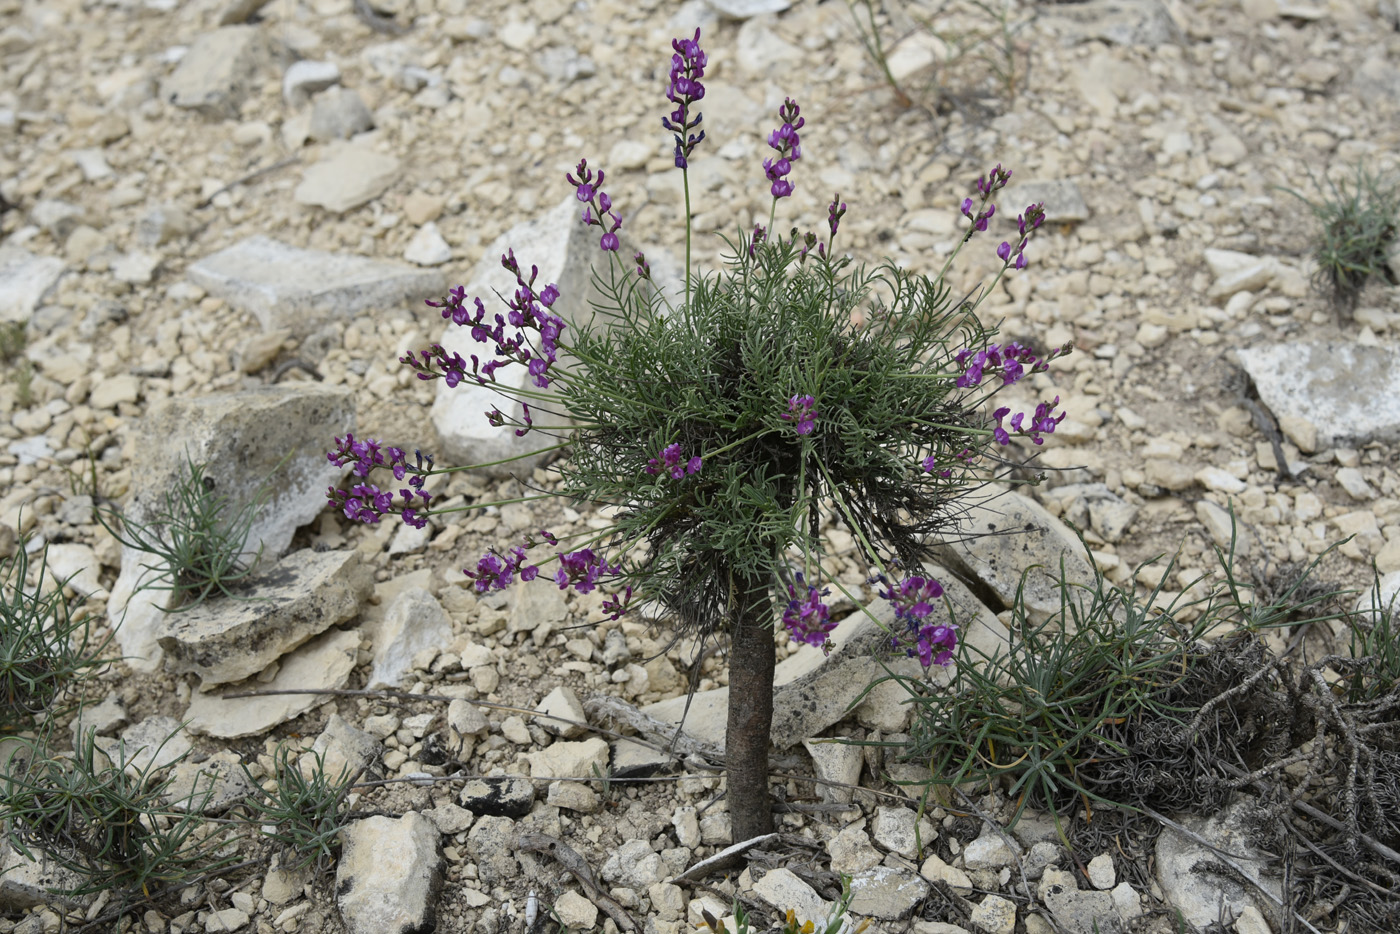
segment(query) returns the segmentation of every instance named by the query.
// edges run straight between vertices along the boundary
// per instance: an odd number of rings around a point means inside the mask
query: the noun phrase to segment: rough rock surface
[[[443,881],[445,863],[434,825],[423,815],[411,811],[399,819],[377,816],[350,823],[342,833],[342,853],[336,870],[336,904],[350,934],[408,934],[435,929],[438,897]]]
[[[316,552],[310,549],[291,553],[260,573],[240,598],[210,600],[188,610],[165,616],[164,632],[158,639],[170,671],[199,675],[202,690],[251,677],[324,630],[353,618],[373,587],[357,552]]]

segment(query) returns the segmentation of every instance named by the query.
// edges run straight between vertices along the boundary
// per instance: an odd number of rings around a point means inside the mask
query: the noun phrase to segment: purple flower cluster
[[[702,466],[702,458],[697,455],[685,460],[680,443],[674,443],[662,449],[658,458],[650,458],[644,470],[647,474],[654,475],[665,472],[673,479],[679,480],[688,475],[692,475],[699,472]]]
[[[1025,213],[1017,216],[1020,236],[1019,243],[1014,249],[1009,242],[1003,241],[997,249],[997,255],[1005,266],[1014,265],[1017,270],[1024,269],[1027,263],[1024,251],[1029,241],[1030,235],[1044,220],[1045,215],[1043,202],[1027,206]]]
[[[505,556],[493,550],[479,558],[476,570],[463,569],[463,574],[474,581],[474,589],[479,593],[506,588],[511,585],[517,572],[522,581],[531,581],[537,577],[539,568],[534,565],[526,565],[526,548],[514,545]]]
[[[1048,369],[1050,361],[1063,352],[1065,348],[1058,348],[1041,360],[1028,348],[1014,341],[1003,346],[994,344],[975,353],[968,347],[955,354],[956,363],[965,369],[956,379],[956,385],[961,388],[973,388],[979,386],[984,377],[1000,371],[1003,385],[1011,385],[1023,378],[1029,372],[1039,372]]]
[[[796,584],[788,584],[787,588],[790,598],[781,618],[791,637],[801,643],[820,646],[828,641],[828,634],[838,625],[830,619],[830,610],[821,600],[830,592],[806,584],[802,573],[796,573]]]
[[[755,224],[754,232],[749,242],[748,251],[749,258],[753,257],[758,246],[767,239],[767,229],[762,224]]]
[[[621,564],[610,566],[591,549],[586,548],[573,552],[559,555],[560,567],[554,578],[562,591],[571,587],[579,593],[588,593],[596,588],[599,577],[603,575],[613,576],[621,573]]]
[[[994,192],[1005,187],[1012,174],[1012,170],[1004,170],[999,162],[987,175],[979,177],[976,182],[977,191],[985,198]]]
[[[786,177],[791,170],[792,164],[801,158],[800,138],[797,131],[805,125],[805,119],[801,117],[799,105],[790,98],[785,98],[785,102],[779,110],[780,127],[771,132],[767,142],[771,148],[777,151],[778,157],[764,160],[765,175],[771,183],[771,193],[775,199],[787,197],[793,193],[795,187]]]
[[[643,252],[639,251],[635,253],[633,258],[636,265],[636,272],[639,279],[644,280],[650,280],[651,274],[649,264],[646,259]]]
[[[911,576],[880,591],[880,596],[894,605],[897,621],[902,621],[913,645],[905,645],[906,654],[912,658],[916,653],[925,669],[933,664],[946,665],[950,662],[957,643],[956,626],[952,624],[936,624],[928,621],[935,609],[935,601],[943,596],[943,588],[936,579],[919,576]],[[892,641],[893,647],[898,648],[903,642],[897,635]],[[878,580],[885,582],[882,575]]]
[[[581,217],[583,223],[587,226],[607,227],[600,240],[600,248],[604,251],[617,251],[621,243],[616,233],[622,224],[620,216],[612,210],[611,198],[602,190],[605,174],[600,168],[595,178],[592,170],[588,168],[586,159],[581,159],[576,168],[578,179],[572,174],[566,173],[567,182],[576,186],[576,199],[585,204]],[[606,226],[605,220],[611,220],[611,227]]]
[[[464,289],[460,286],[451,289],[445,301],[426,301],[430,307],[442,308],[442,318],[450,318],[457,326],[470,327],[473,340],[494,345],[495,358],[482,363],[475,353],[471,355],[470,376],[480,384],[495,381],[495,371],[512,363],[519,363],[526,366],[537,387],[546,388],[550,384],[549,370],[557,359],[558,342],[566,325],[562,318],[548,311],[561,295],[556,285],[551,284],[536,292],[533,287],[539,268],[532,265],[528,281],[510,249],[502,258],[502,266],[515,275],[518,287],[514,296],[508,303],[508,315],[495,314],[493,327],[485,321],[486,310],[481,298],[473,299],[476,311],[474,318],[466,306]],[[455,387],[468,376],[468,367],[460,353],[448,353],[440,344],[431,344],[428,350],[420,351],[421,363],[411,352],[399,360],[416,370],[419,379],[443,378],[449,387]],[[538,333],[539,347],[533,350],[528,344],[527,333],[530,329]],[[508,325],[518,330],[508,338],[504,331]]]
[[[1043,444],[1043,435],[1053,433],[1058,423],[1066,417],[1067,413],[1062,412],[1057,416],[1051,416],[1059,401],[1059,395],[1054,400],[1048,403],[1044,402],[1038,404],[1035,411],[1030,417],[1030,427],[1024,427],[1025,413],[1019,412],[1011,417],[1009,423],[1012,432],[1028,437],[1037,445]],[[993,413],[996,423],[993,434],[999,444],[1005,445],[1010,443],[1010,435],[1001,422],[1010,412],[1010,407],[1000,407]]]
[[[846,212],[848,206],[840,200],[839,192],[834,195],[833,200],[828,207],[828,221],[831,238],[833,241],[839,226],[839,222]]]
[[[672,40],[673,54],[667,97],[677,108],[667,117],[662,118],[662,126],[675,135],[675,166],[685,170],[688,166],[688,160],[694,149],[706,136],[703,130],[697,135],[689,133],[702,123],[703,115],[697,112],[693,121],[689,119],[690,106],[704,97],[705,89],[701,80],[708,58],[699,45],[701,31],[697,28],[693,39],[676,39]]]
[[[975,217],[973,216],[974,203],[972,198],[965,198],[961,206],[961,212],[973,222],[973,229],[983,232],[987,230],[989,220],[995,214],[996,208],[995,204],[989,204],[978,210]]]
[[[355,483],[348,491],[330,487],[327,492],[328,504],[344,513],[347,519],[370,524],[378,523],[381,517],[397,511],[404,522],[418,528],[426,527],[426,518],[418,514],[420,508],[426,509],[432,496],[421,489],[432,468],[433,458],[416,451],[416,464],[409,467],[405,451],[396,447],[383,448],[375,439],[356,441],[351,433],[343,438],[335,437],[336,450],[327,453],[328,460],[337,466],[352,464],[352,473],[366,479],[376,467],[389,467],[396,480],[403,481],[408,474],[408,488],[399,489],[397,504],[394,492],[383,490],[373,483]],[[421,506],[414,506],[414,498],[421,499]]]
[[[809,435],[814,429],[817,412],[814,408],[815,400],[812,395],[793,395],[788,401],[788,411],[779,416],[785,421],[796,421],[797,435]]]

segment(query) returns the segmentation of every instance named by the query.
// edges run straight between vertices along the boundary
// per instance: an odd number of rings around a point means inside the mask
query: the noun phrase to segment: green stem
[[[692,225],[691,202],[688,181],[688,169],[683,167],[682,171],[685,206],[686,260],[684,273],[685,281],[685,304],[689,309],[690,301],[690,284],[692,253]]]

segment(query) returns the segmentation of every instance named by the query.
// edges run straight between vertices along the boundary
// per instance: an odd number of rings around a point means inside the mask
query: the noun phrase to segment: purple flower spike
[[[805,119],[801,117],[799,104],[787,97],[779,112],[781,126],[770,133],[768,140],[769,146],[778,152],[778,157],[765,160],[763,164],[766,176],[772,184],[770,190],[775,199],[790,196],[794,190],[793,184],[784,177],[791,171],[792,164],[801,158],[800,138],[797,131],[805,125]]]
[[[672,46],[674,51],[667,95],[668,100],[677,105],[668,117],[662,117],[662,126],[673,134],[675,142],[675,166],[686,170],[691,153],[705,137],[703,129],[698,135],[689,132],[700,125],[704,116],[697,112],[693,120],[689,119],[690,106],[704,97],[705,89],[701,82],[708,59],[699,44],[701,31],[697,28],[693,39],[673,39]]]
[[[828,222],[832,239],[834,239],[838,229],[840,221],[846,212],[847,208],[846,204],[840,201],[840,197],[839,192],[834,195],[833,200],[828,207]]]
[[[934,664],[947,665],[951,660],[957,643],[956,626],[951,624],[937,624],[929,620],[943,594],[943,588],[937,579],[911,576],[880,591],[880,596],[890,601],[895,608],[896,620],[904,622],[905,632],[892,638],[894,648],[904,647],[908,657],[918,656],[922,665],[926,668]],[[881,575],[878,580],[886,582]]]
[[[587,226],[607,227],[608,220],[611,224],[600,239],[600,248],[605,251],[616,251],[620,245],[616,232],[622,225],[622,217],[612,210],[613,203],[609,195],[602,188],[605,172],[599,169],[595,180],[592,170],[588,168],[586,159],[581,159],[576,168],[579,177],[566,173],[566,179],[576,187],[576,197],[587,204],[582,213],[582,222]]]
[[[643,470],[649,475],[667,474],[671,479],[679,480],[699,472],[702,466],[702,457],[694,456],[686,460],[679,442],[664,447],[658,457],[649,459]]]
[[[814,408],[815,400],[812,395],[793,395],[788,401],[788,411],[779,416],[784,420],[796,422],[797,435],[809,435],[814,429],[817,414]]]

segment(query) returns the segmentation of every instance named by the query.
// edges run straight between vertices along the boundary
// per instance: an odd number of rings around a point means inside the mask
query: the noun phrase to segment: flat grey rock
[[[376,816],[350,823],[341,833],[343,848],[336,872],[336,904],[349,934],[406,934],[436,930],[436,906],[444,879],[445,862],[436,827],[424,815],[411,811],[399,818]]]
[[[284,100],[289,106],[299,107],[305,104],[311,96],[340,82],[341,72],[337,64],[331,61],[300,60],[291,64],[284,73],[282,87]]]
[[[316,693],[273,694],[238,698],[225,698],[213,692],[195,694],[184,716],[190,733],[226,739],[260,735],[324,702],[326,697]],[[270,691],[331,690],[344,687],[356,663],[360,635],[354,631],[331,630],[283,657],[276,678],[259,689]]]
[[[1316,425],[1318,448],[1338,446],[1358,447],[1374,441],[1393,443],[1400,439],[1400,351],[1390,348],[1365,346],[1338,341],[1334,342],[1292,342],[1258,346],[1237,351],[1240,362],[1252,378],[1263,402],[1277,418],[1298,417]]]
[[[242,25],[224,26],[201,36],[194,41],[176,69],[161,85],[161,95],[164,100],[180,108],[193,109],[211,118],[232,119],[237,117],[239,106],[255,87],[258,73],[269,57],[257,27]]]
[[[175,397],[153,406],[135,428],[132,492],[124,508],[124,515],[144,524],[161,511],[177,476],[188,471],[188,460],[209,465],[203,474],[217,494],[230,500],[225,515],[231,518],[244,504],[255,502],[264,482],[269,490],[250,528],[244,551],[249,560],[261,544],[264,560],[272,561],[287,548],[295,531],[324,511],[327,487],[338,482],[343,472],[325,459],[334,437],[354,429],[353,395],[345,388],[298,383],[195,398]],[[108,604],[108,614],[127,662],[140,670],[153,670],[160,660],[159,627],[169,591],[138,588],[156,577],[148,568],[160,564],[155,556],[124,547],[121,569]]]
[[[1079,41],[1099,40],[1118,45],[1155,47],[1165,44],[1180,44],[1184,39],[1181,28],[1161,0],[1091,0],[1086,3],[1069,5],[1057,4],[1047,11],[1048,17],[1068,22]]]
[[[852,897],[849,909],[854,916],[898,920],[909,917],[917,904],[929,894],[930,884],[917,873],[885,866],[879,866],[853,874],[850,885]]]
[[[265,331],[286,328],[297,337],[304,337],[328,320],[347,320],[367,310],[406,305],[417,306],[425,299],[445,293],[447,284],[444,274],[400,263],[349,254],[332,253],[294,247],[257,234],[192,264],[185,273],[191,281],[240,310],[255,314]]]
[[[347,140],[357,134],[372,129],[374,125],[373,117],[360,95],[353,90],[337,87],[330,87],[315,98],[310,119],[309,134],[312,139],[322,142],[337,140]],[[312,177],[309,171],[307,177]]]
[[[1014,224],[1016,217],[1024,212],[1026,207],[1033,204],[1043,202],[1047,223],[1077,223],[1089,219],[1090,211],[1079,187],[1074,181],[1064,179],[1038,181],[1014,182],[997,199],[999,217],[1004,211],[1008,224]]]
[[[0,322],[27,322],[34,309],[55,284],[64,271],[64,261],[56,257],[37,255],[21,248],[5,246],[0,248]]]
[[[333,213],[344,213],[366,204],[385,192],[400,177],[400,162],[396,157],[359,145],[346,145],[305,170],[301,184],[294,190],[293,197],[298,203],[321,207]]]
[[[706,0],[707,4],[724,19],[744,20],[754,16],[783,12],[791,6],[791,0]]]
[[[1255,886],[1236,881],[1233,875],[1208,868],[1218,860],[1214,852],[1168,826],[1158,839],[1156,850],[1157,879],[1166,902],[1178,910],[1189,924],[1204,928],[1214,922],[1221,910],[1236,918],[1245,908],[1252,906],[1269,918],[1271,924],[1280,924],[1275,903],[1259,895]],[[1176,817],[1187,829],[1233,857],[1232,861],[1255,882],[1277,898],[1282,894],[1280,881],[1274,872],[1277,860],[1258,853],[1247,825],[1247,806],[1237,803],[1211,818],[1184,815]]]
[[[1096,578],[1084,555],[1084,547],[1062,523],[1034,501],[1015,493],[1006,493],[969,509],[959,525],[958,534],[949,536],[937,550],[941,559],[956,571],[987,586],[1007,608],[1014,604],[1024,576],[1023,600],[1028,617],[1035,624],[1042,623],[1061,612],[1061,562],[1064,576],[1070,583],[1092,585]]]
[[[222,813],[247,798],[254,790],[254,785],[241,765],[241,759],[233,750],[222,750],[199,762],[187,759],[176,764],[171,771],[171,781],[164,794],[165,801],[173,809],[179,811],[197,810],[201,813],[213,815]]]
[[[329,628],[353,618],[373,588],[372,571],[361,564],[358,551],[321,552],[303,548],[264,570],[234,597],[211,597],[191,609],[168,614],[159,641],[171,672],[197,674],[202,680],[201,689],[238,681],[258,674],[278,658]]]

